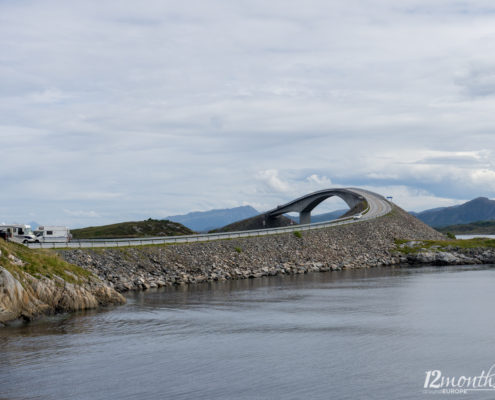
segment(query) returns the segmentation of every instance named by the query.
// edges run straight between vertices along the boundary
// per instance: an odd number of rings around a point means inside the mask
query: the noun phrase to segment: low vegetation
[[[0,238],[0,265],[6,269],[19,280],[23,281],[23,273],[25,272],[37,278],[45,277],[50,278],[57,276],[70,283],[80,283],[86,280],[92,273],[82,268],[68,263],[64,261],[56,254],[49,250],[35,250],[27,248],[23,245],[4,241]]]
[[[167,220],[156,220],[151,218],[145,221],[129,222],[125,222],[102,226],[84,228],[71,230],[74,239],[102,239],[125,238],[150,237],[157,236],[174,236],[195,234],[196,233],[181,224]]]
[[[449,232],[455,234],[495,234],[495,221],[480,221],[466,224],[462,224],[452,225],[440,228],[436,228],[439,232],[445,233]]]
[[[299,231],[294,231],[293,233],[295,237],[300,238],[302,238],[302,233]]]
[[[446,251],[456,249],[485,248],[495,249],[495,239],[481,238],[472,238],[474,239],[460,240],[426,240],[418,241],[396,240],[395,242],[397,251],[406,254],[418,252],[425,249],[432,251]]]

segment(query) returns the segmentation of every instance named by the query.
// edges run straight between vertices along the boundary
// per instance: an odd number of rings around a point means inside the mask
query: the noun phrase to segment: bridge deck
[[[368,204],[368,209],[362,214],[362,218],[358,219],[353,219],[353,217],[342,218],[331,221],[298,225],[286,227],[245,231],[205,234],[180,236],[124,239],[98,239],[79,241],[72,241],[68,243],[51,243],[29,244],[28,247],[33,248],[81,248],[135,246],[145,245],[202,242],[217,240],[259,236],[278,234],[297,231],[302,231],[326,228],[346,224],[358,223],[362,221],[377,218],[389,213],[392,209],[391,204],[382,196],[364,189],[350,188],[345,190],[347,190],[365,198]]]

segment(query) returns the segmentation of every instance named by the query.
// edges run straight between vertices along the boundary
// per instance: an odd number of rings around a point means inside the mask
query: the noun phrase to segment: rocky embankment
[[[176,245],[97,249],[60,250],[59,254],[67,261],[87,269],[120,292],[139,289],[222,280],[252,278],[282,274],[299,274],[314,271],[325,271],[399,264],[404,257],[396,251],[395,239],[423,240],[428,239],[445,239],[443,235],[429,227],[399,208],[395,207],[391,213],[378,219],[317,230],[268,236]]]
[[[401,254],[398,261],[402,264],[416,265],[420,264],[439,265],[464,265],[487,264],[495,264],[495,248],[480,247],[468,248],[452,245],[441,246],[439,245],[429,245],[420,241],[412,241],[398,246],[398,250],[406,250],[406,254]]]
[[[2,242],[0,246],[0,326],[10,321],[18,319],[30,320],[41,315],[90,309],[113,304],[121,304],[126,301],[121,294],[92,274],[78,267],[68,264],[52,253],[31,251],[23,246]]]

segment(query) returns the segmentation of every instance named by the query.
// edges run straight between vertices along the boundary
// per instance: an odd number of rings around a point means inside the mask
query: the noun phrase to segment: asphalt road
[[[392,210],[391,204],[382,196],[372,192],[363,189],[351,188],[347,189],[353,192],[361,195],[366,198],[369,206],[369,211],[361,218],[367,220],[379,217],[388,213]]]

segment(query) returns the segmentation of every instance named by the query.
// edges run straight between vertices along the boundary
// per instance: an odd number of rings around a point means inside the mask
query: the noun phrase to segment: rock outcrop
[[[418,265],[423,265],[425,264],[443,266],[441,265],[465,265],[488,264],[495,264],[495,249],[478,248],[464,249],[455,247],[447,250],[443,249],[421,249],[417,252],[411,253],[406,255],[402,255],[399,259],[401,264]]]
[[[115,304],[121,304],[125,302],[124,297],[92,274],[85,274],[81,276],[76,276],[73,271],[68,270],[64,273],[70,277],[69,281],[54,274],[49,277],[36,273],[32,265],[13,254],[20,249],[19,245],[14,245],[3,242],[0,251],[0,326],[12,320],[21,319],[30,320],[38,316],[60,312],[68,312],[96,308],[100,306]],[[45,256],[48,261],[53,262],[54,255],[41,253],[37,260],[42,263]],[[65,265],[61,259],[57,266]],[[29,249],[20,250],[25,254]]]
[[[394,251],[396,239],[444,239],[443,235],[429,227],[399,208],[395,207],[391,213],[378,219],[316,230],[268,236],[222,240],[212,242],[157,246],[97,249],[60,250],[59,254],[67,261],[80,266],[92,272],[120,292],[181,284],[186,284],[220,280],[252,278],[282,274],[298,274],[313,271],[327,271],[347,268],[368,267],[397,264],[401,262],[401,256]]]
[[[23,284],[4,268],[0,266],[0,324],[21,318],[26,320],[30,320],[38,316],[60,312],[69,312],[96,308],[100,306],[125,303],[125,299],[116,291],[93,278],[83,285],[77,285],[66,282],[61,278],[50,279],[46,278],[36,279],[28,274],[24,275]]]

